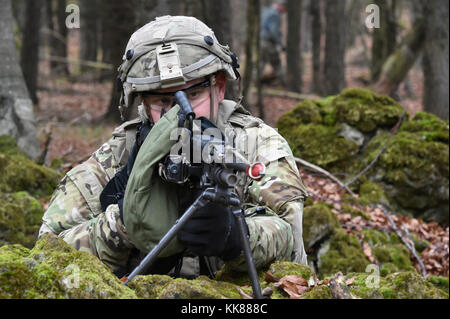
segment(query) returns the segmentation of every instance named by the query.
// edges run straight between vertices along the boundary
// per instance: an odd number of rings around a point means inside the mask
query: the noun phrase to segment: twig
[[[419,257],[415,248],[413,244],[409,241],[404,238],[405,236],[400,229],[399,229],[390,215],[387,211],[383,204],[379,204],[378,207],[380,207],[384,214],[386,216],[390,223],[394,231],[408,249],[411,252],[418,262],[421,269],[422,276],[425,277],[427,276],[427,272],[424,264],[420,257]],[[412,240],[408,235],[408,237],[412,242]]]
[[[306,94],[300,94],[300,93],[283,90],[279,90],[275,89],[266,88],[262,90],[262,94],[265,96],[272,96],[276,97],[287,98],[302,101],[308,99],[312,99],[314,100],[320,98],[320,97],[316,95]],[[258,89],[254,88],[251,88],[251,93],[256,93]]]
[[[114,68],[112,64],[107,64],[99,62],[71,59],[62,57],[54,56],[46,56],[42,58],[42,60],[46,60],[63,63],[70,64],[75,64],[100,69],[113,70]]]
[[[337,178],[333,175],[324,169],[311,163],[299,158],[294,158],[294,159],[297,163],[306,167],[322,174],[329,178],[338,184],[354,197],[356,193],[353,192]]]

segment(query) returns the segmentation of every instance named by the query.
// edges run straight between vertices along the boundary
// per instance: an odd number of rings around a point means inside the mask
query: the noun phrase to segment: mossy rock
[[[20,245],[7,245],[0,247],[0,298],[91,298],[136,298],[136,294],[130,289],[122,284],[109,268],[96,257],[86,252],[77,251],[69,246],[61,239],[53,235],[47,234],[42,237],[31,250],[27,249]]]
[[[320,285],[322,286],[317,286],[312,289],[311,291],[303,293],[301,296],[301,299],[333,299],[330,288],[329,287],[325,285]]]
[[[403,124],[400,130],[413,133],[416,133],[421,136],[427,141],[431,141],[440,142],[448,144],[449,142],[449,123],[442,120],[433,114],[424,112],[418,112],[411,121],[408,121]]]
[[[389,133],[382,133],[373,138],[367,146],[360,167],[364,167],[370,164],[383,146],[388,145],[369,174],[371,180],[381,186],[393,208],[400,213],[408,214],[418,218],[437,221],[448,226],[449,180],[449,148],[447,144],[424,140],[420,135],[402,131],[397,134],[391,139]]]
[[[361,272],[365,271],[366,267],[369,263],[369,262],[363,252],[362,247],[357,237],[353,235],[345,233],[344,229],[340,229],[330,238],[329,247],[324,254],[318,256],[318,270],[319,278],[324,278],[341,271],[344,274],[351,272]]]
[[[27,157],[23,152],[19,150],[14,140],[10,137],[3,135],[0,139],[0,191],[10,193],[22,191],[28,191],[32,196],[40,198],[42,197],[47,198],[51,195],[61,179],[61,174],[52,169],[39,165]]]
[[[380,231],[372,229],[363,230],[364,241],[368,243],[372,249],[372,253],[375,259],[376,264],[380,266],[380,273],[383,277],[391,273],[402,271],[414,271],[415,269],[412,264],[409,250],[398,240],[396,235],[392,236]]]
[[[20,244],[26,247],[31,248],[34,244],[37,238],[44,210],[42,205],[39,201],[32,197],[26,192],[16,192],[18,193],[6,194],[0,194],[0,246],[6,244]]]
[[[357,155],[359,148],[358,144],[352,141],[346,140],[345,138],[338,136],[340,129],[336,127],[330,127],[319,124],[307,124],[294,127],[290,127],[284,128],[279,126],[279,130],[289,143],[294,155],[303,159],[330,170],[341,170]]]
[[[379,95],[369,90],[360,88],[344,89],[331,103],[334,107],[337,121],[346,123],[356,128],[364,133],[370,133],[375,131],[379,128],[392,128],[400,119],[404,111],[404,107],[388,96]]]
[[[355,191],[361,190],[360,204],[368,204],[380,201],[392,207],[393,211],[429,221],[436,221],[446,226],[449,222],[449,169],[449,124],[433,115],[425,112],[418,112],[413,119],[409,121],[409,115],[401,105],[388,96],[379,95],[369,90],[357,88],[344,90],[338,95],[319,100],[302,102],[291,111],[283,115],[277,124],[279,131],[286,139],[292,148],[294,155],[324,168],[333,173],[340,173],[353,177],[369,166],[383,148],[383,152],[372,167],[352,185]],[[343,134],[343,127],[352,132],[358,132],[356,140]],[[390,131],[401,119],[404,114],[401,127],[393,137]]]
[[[449,292],[449,277],[437,276],[431,276],[427,278],[427,281],[431,283],[436,287],[444,291],[448,294]]]
[[[336,230],[339,226],[339,222],[337,216],[334,214],[326,203],[319,202],[311,206],[309,206],[304,209],[303,222],[303,239],[306,250],[310,250],[313,246],[319,243],[332,235]]]
[[[415,271],[409,271],[407,272],[398,272],[390,274],[385,277],[380,277],[375,274],[369,274],[361,273],[357,274],[353,273],[347,275],[345,279],[354,278],[354,280],[350,288],[351,292],[357,296],[364,299],[377,299],[381,298],[386,299],[448,299],[448,293],[436,287],[426,279],[422,277]]]

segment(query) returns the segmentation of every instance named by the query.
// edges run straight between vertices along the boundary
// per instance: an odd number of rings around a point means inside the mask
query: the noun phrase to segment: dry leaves
[[[353,208],[363,211],[369,218],[369,221],[359,216],[353,218],[350,214],[346,214],[340,213],[342,206],[341,197],[345,194],[345,190],[340,189],[337,184],[327,178],[310,174],[300,167],[301,176],[314,202],[322,201],[332,205],[332,212],[336,214],[341,225],[348,232],[357,235],[362,242],[363,252],[370,262],[375,262],[370,246],[364,242],[361,234],[363,229],[375,229],[390,233],[394,231],[389,221],[381,209],[377,208],[353,206]],[[391,213],[390,214],[398,229],[402,230],[406,229],[410,235],[414,235],[419,239],[429,242],[430,246],[424,249],[419,256],[422,260],[426,268],[429,275],[449,276],[449,227],[444,228],[435,222],[426,223],[422,220],[404,216],[397,216]],[[420,271],[419,265],[416,259],[412,258],[412,261],[416,268]],[[404,238],[408,238],[406,231]]]
[[[314,287],[329,284],[328,280],[319,281],[315,274],[309,282],[304,278],[297,275],[287,275],[280,279],[276,278],[270,271],[267,271],[265,277],[267,283],[274,282],[274,286],[280,288],[289,295],[290,299],[299,299],[303,293],[311,291]]]

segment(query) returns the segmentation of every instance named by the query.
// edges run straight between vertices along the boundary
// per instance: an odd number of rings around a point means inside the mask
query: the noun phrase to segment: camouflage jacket
[[[250,242],[256,266],[261,267],[277,260],[288,260],[307,264],[302,235],[302,225],[303,203],[308,192],[302,182],[291,151],[286,141],[272,128],[259,119],[252,116],[241,106],[234,102],[225,100],[220,105],[216,124],[224,132],[231,129],[234,134],[234,143],[239,152],[251,162],[263,162],[266,166],[266,175],[259,183],[248,179],[245,175],[241,175],[235,190],[247,207],[246,213],[253,212],[255,207],[262,206],[266,207],[266,213],[246,217],[250,235]],[[134,143],[136,127],[141,121],[137,119],[125,123],[114,130],[112,138],[95,151],[90,158],[67,173],[55,191],[43,218],[43,223],[40,229],[39,236],[49,232],[56,234],[77,250],[86,251],[98,257],[114,271],[125,268],[134,245],[128,240],[126,228],[120,218],[118,205],[110,205],[104,213],[101,208],[99,197],[104,187],[126,163],[131,148]],[[229,264],[236,270],[245,270],[245,259],[241,256]]]

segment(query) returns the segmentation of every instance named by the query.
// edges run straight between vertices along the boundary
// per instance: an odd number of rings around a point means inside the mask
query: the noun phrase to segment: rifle
[[[249,242],[248,229],[240,200],[236,194],[230,190],[236,185],[238,178],[234,171],[245,172],[247,176],[254,180],[259,180],[264,176],[265,170],[264,164],[258,163],[251,165],[247,163],[224,163],[225,151],[222,141],[210,140],[208,144],[213,146],[210,154],[214,160],[213,164],[203,162],[197,165],[192,163],[181,155],[168,155],[164,163],[160,167],[160,176],[170,182],[182,184],[189,180],[194,180],[198,187],[202,192],[157,244],[145,257],[124,281],[125,286],[137,275],[142,273],[153,264],[161,252],[172,240],[197,210],[212,202],[230,207],[240,234],[240,239],[246,261],[247,271],[251,281],[254,296],[257,300],[263,298]],[[184,91],[178,91],[174,96],[180,107],[180,117],[179,126],[183,126],[187,119],[191,142],[193,138],[192,129],[194,120],[196,116]],[[199,141],[202,145],[202,150],[205,145],[204,141]]]

